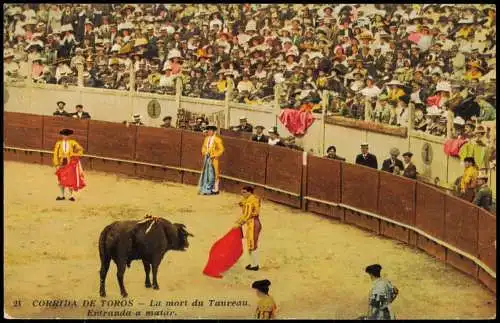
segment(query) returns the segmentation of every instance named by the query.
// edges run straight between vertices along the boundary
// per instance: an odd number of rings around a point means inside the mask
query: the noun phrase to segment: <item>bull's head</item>
[[[186,226],[183,224],[176,223],[174,224],[177,228],[177,229],[179,240],[179,245],[181,250],[184,250],[188,248],[189,246],[188,238],[189,236],[194,237],[194,235],[190,233],[186,230]]]

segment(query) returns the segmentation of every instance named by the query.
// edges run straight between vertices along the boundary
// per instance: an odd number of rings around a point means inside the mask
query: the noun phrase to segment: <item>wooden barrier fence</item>
[[[482,282],[487,288],[496,293],[496,217],[472,204],[456,198],[425,184],[362,166],[316,157],[300,152],[280,147],[275,147],[238,138],[222,136],[226,150],[221,159],[221,189],[230,192],[238,192],[244,184],[254,185],[258,194],[270,200],[337,219],[387,237],[401,241],[418,248]],[[72,128],[75,132],[74,136],[86,150],[82,162],[85,169],[117,173],[149,179],[163,180],[195,185],[198,181],[202,162],[201,149],[203,134],[184,130],[129,126],[121,124],[90,120],[81,120],[8,112],[4,112],[4,159],[24,162],[50,165],[52,161],[52,150],[61,128]]]

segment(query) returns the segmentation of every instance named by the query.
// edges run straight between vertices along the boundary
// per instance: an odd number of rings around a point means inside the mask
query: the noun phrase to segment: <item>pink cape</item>
[[[280,114],[279,118],[282,124],[294,135],[300,135],[298,136],[304,135],[307,129],[311,126],[314,121],[314,118],[311,112],[302,112],[297,110],[291,109],[283,109]]]
[[[72,157],[69,162],[69,163],[62,167],[56,170],[56,174],[58,178],[59,184],[64,187],[73,189],[75,192],[85,187],[86,185],[84,181],[83,170],[81,166],[80,159],[77,157]]]
[[[203,273],[208,276],[219,278],[223,277],[221,274],[231,268],[239,259],[243,252],[243,248],[241,240],[243,236],[241,228],[234,228],[215,243],[211,248],[208,261]]]
[[[462,138],[457,138],[459,139],[449,139],[445,142],[444,147],[444,151],[447,156],[459,157],[459,152],[461,147],[466,143],[467,143],[467,140]]]

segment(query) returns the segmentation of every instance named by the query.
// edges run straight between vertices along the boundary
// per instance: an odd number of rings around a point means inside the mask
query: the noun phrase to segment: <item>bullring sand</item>
[[[8,315],[19,318],[83,318],[88,314],[88,309],[64,307],[54,309],[32,305],[34,301],[43,304],[43,300],[64,299],[81,301],[92,299],[98,300],[96,310],[122,310],[122,307],[101,307],[98,293],[100,265],[97,246],[99,233],[108,224],[116,220],[142,218],[146,212],[185,224],[194,235],[186,252],[168,252],[160,267],[158,277],[160,287],[159,291],[143,288],[144,276],[142,263],[136,260],[124,275],[132,310],[151,310],[150,301],[188,300],[189,305],[195,298],[204,301],[204,307],[170,307],[176,318],[252,318],[257,298],[250,286],[254,280],[267,278],[272,281],[271,292],[277,303],[279,318],[309,318],[352,319],[366,312],[370,280],[363,270],[367,264],[380,263],[383,267],[382,273],[400,289],[400,294],[392,307],[398,319],[481,319],[494,317],[496,310],[496,297],[478,282],[420,251],[397,242],[376,236],[357,228],[267,201],[263,202],[261,219],[263,227],[260,244],[261,271],[248,272],[243,268],[248,262],[246,255],[220,280],[207,277],[202,274],[212,244],[230,229],[239,214],[239,196],[227,193],[216,196],[198,196],[196,187],[172,183],[163,183],[132,179],[90,171],[86,173],[88,187],[77,194],[77,202],[54,200],[58,193],[53,167],[4,161],[4,204],[5,310]],[[116,266],[112,263],[107,280],[108,300],[121,300],[116,279]],[[248,306],[224,307],[209,306],[209,299],[248,301]],[[21,300],[22,307],[11,306],[17,300]]]

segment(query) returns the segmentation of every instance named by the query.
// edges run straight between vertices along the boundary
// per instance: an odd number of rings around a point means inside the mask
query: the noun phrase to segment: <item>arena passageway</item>
[[[6,314],[18,318],[41,318],[45,317],[80,318],[102,310],[156,311],[157,317],[198,318],[253,318],[257,298],[250,286],[254,280],[267,278],[272,281],[271,292],[277,302],[279,318],[353,319],[366,312],[370,280],[364,272],[365,265],[377,262],[383,265],[382,273],[400,289],[400,294],[392,307],[398,319],[482,319],[494,317],[496,310],[496,297],[478,282],[424,253],[398,242],[380,237],[351,226],[267,201],[263,203],[261,220],[263,228],[260,244],[261,271],[246,272],[247,259],[245,255],[220,281],[201,274],[213,242],[227,232],[239,215],[238,195],[226,193],[215,196],[197,196],[195,186],[130,179],[92,171],[86,172],[88,187],[76,195],[77,203],[54,200],[58,192],[53,167],[4,161],[5,290],[4,294]],[[187,252],[168,252],[159,269],[159,291],[144,288],[143,263],[135,261],[125,274],[125,282],[129,294],[128,305],[103,307],[98,293],[99,277],[98,237],[104,226],[116,220],[141,219],[146,212],[185,224],[194,235]],[[97,306],[91,311],[80,306],[49,308],[43,305],[45,300],[82,300],[97,299]],[[116,268],[113,263],[107,281],[108,300],[121,300],[116,279]],[[171,306],[158,309],[150,306],[152,300],[170,302]],[[215,306],[216,302],[212,301],[240,301],[241,306]],[[204,306],[190,306],[197,299],[204,302]],[[22,300],[22,307],[12,307],[14,300]],[[188,306],[174,306],[187,300]]]

